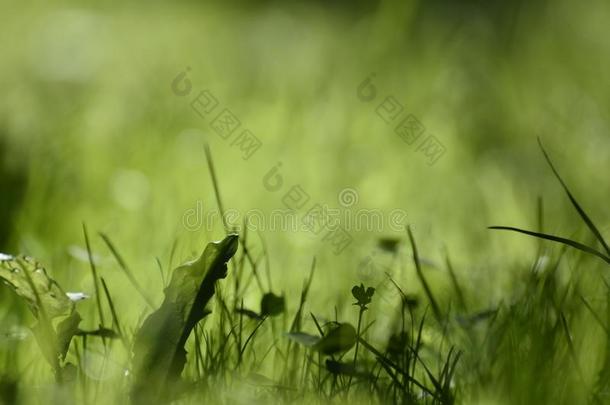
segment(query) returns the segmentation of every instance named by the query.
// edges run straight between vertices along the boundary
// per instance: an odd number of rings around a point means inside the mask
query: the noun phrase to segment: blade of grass
[[[252,339],[257,331],[262,325],[267,318],[268,317],[264,317],[257,325],[247,338],[242,348],[241,349],[239,354],[238,365],[242,363],[243,355],[248,345],[248,344]]]
[[[457,296],[459,305],[461,310],[467,311],[467,307],[465,301],[461,286],[460,285],[455,274],[455,272],[448,253],[446,250],[445,254],[445,258],[446,264],[454,290]]]
[[[114,327],[115,327],[126,350],[129,351],[129,346],[125,337],[122,331],[114,304],[111,297],[109,290],[103,277],[99,277],[107,300],[111,313]]]
[[[103,329],[105,323],[104,318],[103,312],[101,304],[101,300],[98,275],[97,274],[97,270],[94,262],[87,230],[85,223],[82,224],[86,247],[93,278],[96,301],[99,316],[100,320],[100,325]],[[104,343],[105,345],[105,339],[103,339]]]
[[[575,366],[582,383],[584,379],[583,373],[578,360],[576,353],[572,336],[570,332],[568,324],[563,311],[560,311],[560,318],[562,326],[564,330],[570,354]]]
[[[425,293],[429,300],[434,314],[437,320],[440,322],[442,321],[441,311],[427,282],[424,276],[422,271],[417,248],[410,226],[407,226],[407,231],[411,245],[413,253],[413,259],[415,264],[416,270],[417,275],[424,289]]]
[[[262,235],[263,234],[259,231],[257,234],[261,242],[261,244],[265,260],[265,271],[267,279],[268,285],[268,290],[271,291],[273,290],[272,283],[271,273],[270,268],[270,260],[269,256],[266,242]]]
[[[313,320],[318,331],[322,337],[324,337],[324,333],[317,319],[313,313],[311,311],[310,314]]]
[[[594,310],[586,299],[581,295],[579,295],[580,300],[582,301],[585,306],[589,311],[597,322],[602,328],[604,330],[606,334],[610,336],[610,332],[605,324],[599,316]]]
[[[165,278],[163,267],[159,257],[156,257],[155,260],[160,273],[161,280],[163,288],[165,288],[166,287]]]
[[[566,193],[572,204],[595,237],[601,243],[605,250],[606,255],[610,256],[610,247],[605,240],[593,222],[585,212],[580,205],[576,200],[562,178],[559,174],[552,162],[541,141],[538,137],[538,142],[544,156],[551,169],[563,188]]]
[[[610,257],[605,256],[604,254],[588,246],[578,242],[568,239],[552,235],[530,231],[517,228],[513,227],[501,226],[492,226],[487,229],[500,230],[506,230],[521,233],[539,238],[545,239],[553,241],[567,245],[600,258],[606,262],[610,264]]]
[[[359,337],[359,341],[361,345],[375,355],[382,366],[387,365],[407,378],[407,380],[411,382],[427,393],[433,397],[438,399],[437,395],[432,391],[414,378],[406,371],[392,361],[386,357],[376,349],[369,343],[363,339]]]
[[[314,257],[311,265],[309,277],[305,280],[302,288],[300,297],[299,306],[289,330],[292,332],[300,331],[302,326],[302,314],[304,305],[307,299],[307,296],[312,282],[316,264],[316,258]]]
[[[537,199],[537,227],[538,225],[537,231],[540,233],[544,233],[544,208],[543,199],[540,195]]]
[[[412,349],[411,349],[414,354],[416,359],[418,354],[422,346],[423,327],[424,325],[427,314],[427,307],[423,315],[418,328],[418,331],[416,339]],[[416,361],[413,361],[411,365],[412,365],[411,374],[414,375],[416,366]]]
[[[246,254],[248,239],[248,216],[244,216],[243,225],[242,244],[241,242],[242,253],[238,262],[233,261],[234,267],[234,287],[233,308],[237,310],[240,295],[239,293],[240,289],[240,285],[244,272],[244,268],[246,261]],[[241,306],[243,311],[243,298]],[[241,320],[241,313],[240,318]]]
[[[137,281],[133,274],[120,254],[108,236],[100,232],[99,235],[105,243],[108,248],[118,263],[120,268],[125,274],[132,285],[141,296],[150,308],[154,308],[154,304]]]
[[[209,145],[206,143],[204,146],[204,150],[208,167],[212,181],[216,200],[222,220],[225,231],[228,234],[230,231],[225,213],[220,194],[215,170],[210,149]]]

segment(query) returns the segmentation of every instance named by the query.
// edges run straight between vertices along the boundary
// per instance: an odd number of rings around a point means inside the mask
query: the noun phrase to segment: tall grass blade
[[[208,167],[212,181],[217,204],[219,209],[219,212],[223,222],[223,225],[227,234],[230,232],[229,226],[227,220],[221,198],[216,174],[209,145],[206,143],[204,146],[204,150]]]
[[[417,275],[424,289],[424,291],[431,305],[434,315],[439,322],[441,322],[442,318],[440,309],[432,292],[428,284],[426,279],[423,274],[417,248],[410,226],[408,226],[407,231],[411,245],[413,253],[413,259],[415,264],[416,270]]]
[[[487,229],[500,230],[506,230],[521,233],[539,238],[545,239],[560,243],[569,246],[600,258],[606,262],[610,264],[610,258],[602,253],[588,246],[583,244],[569,239],[547,234],[530,231],[525,230],[513,227],[501,226],[492,226]]]
[[[152,299],[146,294],[144,290],[137,281],[133,274],[120,254],[114,245],[111,241],[108,236],[103,233],[98,233],[107,246],[119,265],[121,269],[125,274],[132,285],[136,290],[142,297],[146,303],[150,308],[155,308]]]
[[[606,255],[610,256],[610,248],[598,229],[576,200],[570,191],[562,178],[556,169],[553,164],[539,137],[538,142],[541,149],[546,160],[549,165],[555,176],[558,180],[566,193],[572,204],[595,237],[601,243],[605,250]]]
[[[82,227],[89,261],[91,269],[94,286],[97,307],[100,320],[100,327],[103,328],[105,323],[104,318],[103,310],[101,304],[101,296],[100,292],[99,283],[96,266],[94,262],[87,230],[86,226],[83,222]]]

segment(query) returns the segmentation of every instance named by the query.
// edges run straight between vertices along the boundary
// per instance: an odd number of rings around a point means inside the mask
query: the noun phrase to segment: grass
[[[3,66],[0,72],[0,251],[16,257],[0,262],[0,273],[9,285],[0,285],[0,403],[130,403],[176,399],[175,403],[461,403],[474,404],[545,403],[607,403],[610,382],[607,180],[609,145],[608,96],[608,2],[593,0],[582,8],[569,1],[524,3],[383,1],[326,6],[318,2],[191,2],[147,4],[104,2],[94,5],[64,0],[48,4],[0,5]],[[401,207],[408,215],[397,229],[352,232],[354,242],[342,255],[334,255],[328,243],[305,232],[254,231],[255,215],[196,229],[184,225],[186,212],[225,212],[284,208],[284,194],[297,184],[311,197],[304,210],[317,203],[351,212],[375,208],[387,214]],[[190,107],[190,100],[171,91],[171,82],[187,67],[192,89],[209,91],[264,143],[262,149],[246,161],[231,140],[224,140]],[[391,95],[447,148],[443,157],[431,167],[416,146],[407,144],[379,114],[378,104]],[[211,243],[237,231],[240,243],[227,265],[227,278],[202,282],[202,267],[189,278],[181,276]],[[261,184],[266,174],[277,166],[285,187],[275,193]],[[367,102],[359,86],[370,77],[377,99]],[[357,194],[349,211],[337,200],[342,189]],[[536,135],[545,141],[542,156],[536,148]]]
[[[369,332],[376,319],[377,290],[360,284],[351,289],[354,309],[351,315],[335,306],[317,314],[306,312],[316,266],[315,259],[297,300],[270,292],[272,273],[265,287],[259,278],[260,311],[244,307],[243,295],[260,270],[260,261],[251,260],[248,234],[240,236],[231,233],[221,243],[209,244],[200,258],[172,270],[161,307],[152,303],[107,235],[99,234],[140,299],[134,301],[148,317],[134,325],[121,324],[109,287],[97,270],[86,226],[83,230],[96,295],[94,321],[99,327],[92,331],[81,330],[75,303],[67,299],[61,287],[30,257],[2,257],[0,276],[31,309],[40,326],[35,327],[38,344],[57,380],[51,391],[56,400],[87,403],[126,402],[190,402],[279,401],[283,403],[322,402],[449,404],[494,401],[512,403],[606,403],[610,354],[591,359],[591,346],[598,353],[610,353],[610,286],[605,282],[605,255],[592,246],[542,233],[543,217],[539,217],[539,233],[508,227],[495,227],[491,229],[513,230],[564,245],[558,252],[541,242],[531,267],[509,301],[478,312],[466,311],[477,298],[477,291],[462,287],[447,255],[446,272],[454,288],[442,306],[425,277],[415,234],[410,227],[405,230],[408,242],[392,243],[392,250],[408,246],[424,296],[415,298],[388,275],[397,294],[393,297],[391,318],[383,339],[373,339]],[[18,380],[4,378],[0,393],[5,404],[33,398],[25,377]],[[558,174],[546,151],[542,150],[553,172],[596,242],[603,247],[607,246],[600,232]],[[99,378],[87,366],[93,353],[100,353],[101,376],[114,366],[116,375]],[[601,293],[604,298],[592,304],[589,298]],[[208,158],[210,172],[216,184],[214,165]],[[111,314],[111,326],[107,326],[106,314]],[[298,303],[296,311],[287,309]],[[221,196],[215,185],[218,202]]]

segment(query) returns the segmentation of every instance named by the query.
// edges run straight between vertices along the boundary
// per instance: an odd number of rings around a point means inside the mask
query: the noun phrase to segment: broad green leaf
[[[39,317],[41,309],[36,297],[36,292],[40,299],[40,303],[43,307],[43,311],[52,319],[61,316],[69,315],[74,308],[74,304],[62,289],[53,279],[49,277],[43,266],[31,257],[15,257],[3,255],[4,260],[0,260],[0,278],[14,290],[16,294],[25,300],[35,316]],[[27,271],[33,284],[33,288],[28,279],[25,272]]]
[[[44,267],[33,258],[24,256],[16,257],[1,254],[0,259],[0,278],[14,290],[16,294],[26,302],[38,321],[32,329],[39,345],[45,357],[58,374],[61,370],[59,359],[64,360],[72,338],[78,331],[78,325],[82,319],[75,309],[75,304],[56,282],[48,275]]]
[[[136,335],[133,350],[133,366],[135,377],[132,393],[133,401],[139,403],[154,403],[167,396],[171,390],[171,385],[179,379],[186,362],[185,344],[193,328],[207,313],[205,307],[214,294],[216,281],[225,278],[227,273],[226,263],[235,254],[238,244],[238,235],[230,234],[222,241],[208,244],[200,258],[182,265],[174,270],[169,284],[164,291],[165,297],[162,305],[145,320]]]
[[[313,347],[313,349],[322,353],[328,355],[346,351],[355,345],[357,338],[357,334],[355,329],[350,323],[342,323],[333,329],[318,341]]]

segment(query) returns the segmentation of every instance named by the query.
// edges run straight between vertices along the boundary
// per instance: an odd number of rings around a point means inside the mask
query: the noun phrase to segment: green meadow
[[[610,3],[599,0],[589,2],[373,1],[255,1],[147,3],[103,1],[61,2],[0,2],[0,300],[0,403],[250,404],[254,403],[549,404],[610,403],[610,92]]]

